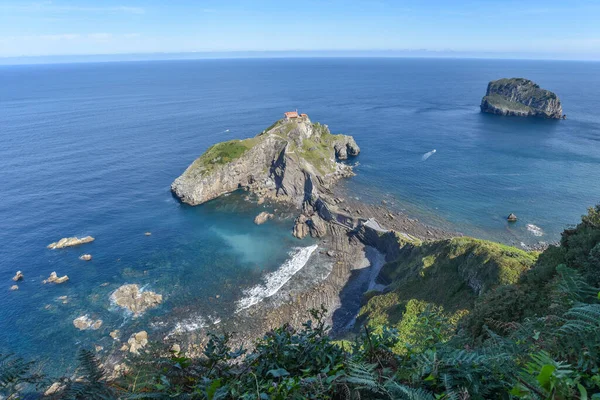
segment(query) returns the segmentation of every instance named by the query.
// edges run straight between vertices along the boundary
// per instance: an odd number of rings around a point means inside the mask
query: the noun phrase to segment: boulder
[[[18,285],[12,285],[10,288],[11,291],[14,291],[19,289]]]
[[[69,278],[67,275],[60,277],[58,277],[56,272],[52,272],[49,277],[49,278],[43,281],[44,284],[49,283],[53,283],[58,284],[63,283],[69,280]]]
[[[536,84],[530,80],[519,78],[505,79],[507,78],[489,82],[486,94],[482,99],[480,107],[482,112],[500,115],[511,116],[538,117],[554,119],[559,119],[563,118],[563,112],[561,102],[555,93],[541,88]]]
[[[24,276],[22,272],[21,271],[17,271],[15,275],[12,279],[12,280],[16,282],[22,280],[23,280]]]
[[[170,351],[176,355],[177,355],[181,352],[181,348],[179,344],[175,343],[176,344],[173,344],[170,350]]]
[[[102,325],[103,321],[99,319],[95,320],[91,319],[87,314],[82,316],[81,316],[73,320],[73,325],[78,329],[83,331],[84,330],[95,330],[99,329]]]
[[[82,238],[75,237],[61,238],[58,242],[54,242],[47,246],[47,248],[52,249],[58,249],[75,246],[91,242],[96,239],[90,236],[87,236]]]
[[[308,220],[306,216],[302,214],[301,214],[296,218],[295,223],[293,230],[293,236],[294,236],[299,239],[302,239],[308,235],[310,230],[309,227],[306,222]]]
[[[273,218],[275,216],[274,215],[265,211],[264,211],[260,213],[255,217],[254,222],[255,224],[260,225],[264,223],[268,220]]]
[[[139,350],[146,346],[148,342],[148,336],[146,331],[140,331],[140,332],[132,334],[128,341],[129,347],[129,352],[135,354],[139,354]]]
[[[117,340],[119,340],[120,330],[117,329],[110,332],[109,335],[112,339]]]
[[[145,232],[145,236],[150,236],[153,234],[150,232]]]
[[[136,317],[144,313],[147,309],[157,307],[162,301],[162,295],[149,291],[141,291],[138,285],[134,284],[127,284],[120,287],[111,294],[110,298],[115,304],[128,310]]]
[[[507,218],[507,219],[509,222],[513,222],[517,221],[517,217],[514,213],[510,213]]]
[[[88,261],[92,260],[92,256],[89,254],[84,254],[80,256],[79,259],[84,261]]]

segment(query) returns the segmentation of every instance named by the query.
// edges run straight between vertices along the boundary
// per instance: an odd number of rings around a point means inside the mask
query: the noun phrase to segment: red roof
[[[298,116],[298,112],[296,111],[292,111],[288,112],[285,112],[284,114],[286,118],[297,118]]]

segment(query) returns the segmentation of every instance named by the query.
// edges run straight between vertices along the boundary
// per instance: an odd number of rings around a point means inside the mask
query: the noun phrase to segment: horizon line
[[[203,51],[159,52],[107,53],[36,55],[0,56],[0,65],[56,64],[66,63],[111,62],[162,61],[216,59],[301,58],[423,58],[513,60],[546,61],[567,61],[596,62],[600,61],[600,56],[586,58],[579,55],[568,57],[564,55],[542,53],[534,54],[522,52],[474,51],[439,50],[416,49],[384,50],[373,49],[369,50],[225,50]]]

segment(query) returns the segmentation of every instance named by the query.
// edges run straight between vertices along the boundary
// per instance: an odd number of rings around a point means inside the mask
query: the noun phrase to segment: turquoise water
[[[11,347],[23,355],[47,357],[57,369],[71,364],[77,347],[87,345],[112,346],[109,331],[119,327],[126,335],[136,330],[169,330],[190,316],[203,323],[230,315],[249,292],[314,242],[295,240],[290,234],[291,214],[256,227],[252,220],[259,210],[238,193],[196,208],[182,205],[169,193],[169,184],[210,145],[218,141],[255,135],[281,116],[283,111],[297,108],[329,126],[334,132],[354,135],[362,150],[356,177],[344,184],[356,196],[375,203],[383,199],[421,219],[469,234],[515,244],[557,240],[563,227],[575,222],[600,196],[600,63],[491,60],[386,59],[281,59],[277,60],[213,60],[19,66],[0,66],[0,283],[0,352]],[[568,121],[534,120],[481,115],[478,106],[489,79],[524,75],[560,95]],[[134,320],[110,304],[109,294],[124,283],[137,283],[164,295],[163,305]],[[90,234],[96,241],[78,248],[48,251],[46,245],[63,237]],[[99,331],[76,331],[71,320],[86,313],[105,322]],[[62,286],[40,284],[53,270],[71,280]],[[26,275],[17,292],[8,291],[17,269]],[[504,217],[512,211],[521,218],[509,227]],[[94,256],[87,264],[77,258],[84,252]],[[536,236],[526,225],[539,227],[543,236]],[[67,305],[57,299],[68,295]]]

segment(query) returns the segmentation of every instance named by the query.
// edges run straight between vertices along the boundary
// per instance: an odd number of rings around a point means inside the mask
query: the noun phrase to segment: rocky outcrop
[[[61,276],[63,277],[58,277],[56,272],[52,272],[49,277],[45,280],[43,280],[43,281],[44,284],[48,283],[52,283],[59,284],[63,283],[69,280],[69,278],[67,275]]]
[[[96,239],[90,236],[87,236],[82,238],[75,237],[63,238],[58,241],[59,242],[54,242],[47,246],[48,249],[60,249],[79,245],[91,242]]]
[[[327,226],[325,222],[318,214],[314,214],[311,218],[306,221],[307,226],[308,224],[310,235],[313,237],[317,238],[325,236],[327,233]]]
[[[148,335],[146,331],[142,331],[132,334],[128,341],[128,348],[129,352],[135,354],[139,354],[139,351],[143,348],[148,344]]]
[[[12,279],[12,280],[16,282],[19,281],[23,280],[24,276],[22,272],[21,271],[17,271],[15,275]]]
[[[332,135],[327,126],[311,122],[308,118],[288,119],[279,120],[269,128],[253,138],[219,143],[211,147],[199,158],[190,165],[183,174],[174,181],[171,187],[173,193],[185,203],[192,205],[197,205],[243,187],[256,193],[259,198],[267,198],[290,203],[298,207],[307,199],[344,177],[352,175],[352,167],[337,162],[336,158],[341,159],[358,154],[360,150],[353,138],[345,135]]]
[[[88,330],[90,329],[95,330],[99,329],[102,325],[103,321],[99,319],[95,320],[91,319],[88,315],[83,315],[73,320],[73,324],[77,329],[82,330]]]
[[[308,219],[307,218],[304,214],[300,214],[296,219],[294,225],[292,233],[296,238],[301,239],[302,239],[308,235],[310,231],[309,227],[307,223]]]
[[[148,309],[158,306],[162,301],[162,295],[149,291],[141,291],[138,285],[134,284],[128,284],[120,287],[111,294],[111,299],[115,304],[128,310],[136,317],[144,313]]]
[[[517,221],[517,216],[513,213],[512,213],[508,215],[507,219],[509,222],[513,222]]]
[[[263,211],[255,217],[254,222],[255,224],[259,225],[263,224],[268,220],[273,218],[274,216],[273,214]]]
[[[483,98],[480,107],[482,112],[500,115],[517,116],[529,116],[556,119],[564,118],[561,102],[555,93],[541,88],[536,84],[529,80],[521,78],[505,79],[507,78],[489,82],[486,94]]]
[[[84,261],[88,261],[92,260],[92,256],[89,254],[84,254],[80,256],[79,259]]]

